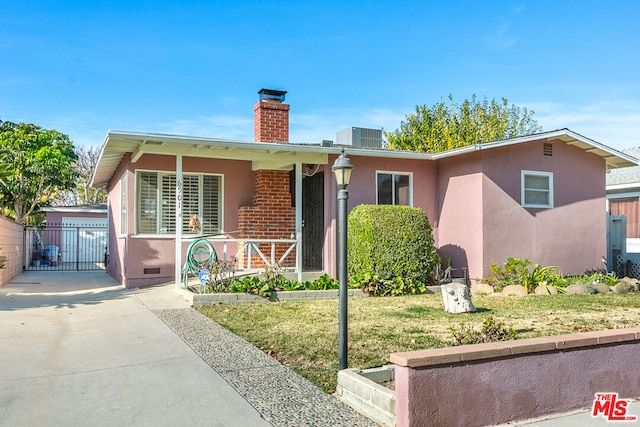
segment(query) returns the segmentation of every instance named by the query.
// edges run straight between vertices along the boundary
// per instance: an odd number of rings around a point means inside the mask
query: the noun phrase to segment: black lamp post
[[[332,169],[335,175],[339,191],[337,196],[338,202],[337,252],[337,265],[339,284],[339,340],[338,344],[339,370],[348,368],[347,345],[347,295],[348,291],[347,274],[347,210],[348,192],[346,188],[349,183],[353,166],[349,158],[345,156],[344,149],[341,154],[333,164]]]

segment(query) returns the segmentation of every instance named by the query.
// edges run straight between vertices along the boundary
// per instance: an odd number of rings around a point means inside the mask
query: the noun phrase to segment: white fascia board
[[[434,154],[417,152],[394,150],[356,148],[349,146],[338,146],[324,147],[319,145],[272,142],[253,142],[207,138],[195,138],[171,135],[110,131],[107,138],[130,141],[141,144],[146,141],[147,148],[150,152],[154,144],[148,142],[211,146],[229,148],[239,148],[258,151],[263,150],[274,152],[301,152],[335,154],[339,155],[343,150],[350,155],[359,156],[395,158],[408,158],[432,160]]]
[[[43,212],[48,212],[71,213],[92,213],[107,214],[107,209],[105,204],[105,209],[94,208],[72,207],[44,207],[40,209]]]
[[[104,154],[105,148],[109,139],[109,135],[110,131],[108,131],[102,144],[98,157],[98,161],[92,173],[92,176],[89,183],[89,187],[93,187],[96,177],[96,171],[97,173],[99,163],[102,158]]]
[[[611,194],[607,194],[606,197],[609,200],[621,199],[626,198],[640,197],[640,191],[636,191],[632,192],[618,193]]]
[[[606,187],[606,191],[610,191],[621,190],[627,189],[640,188],[640,184],[639,182],[636,182],[632,183],[627,183],[621,184],[607,185]]]
[[[630,163],[626,166],[638,165],[638,159],[576,133],[568,129],[562,129],[558,130],[545,132],[504,140],[473,145],[436,154],[434,158],[443,158],[462,154],[477,150],[483,150],[496,148],[546,139],[547,140],[557,138],[567,137],[599,150]],[[601,155],[605,160],[607,158]]]

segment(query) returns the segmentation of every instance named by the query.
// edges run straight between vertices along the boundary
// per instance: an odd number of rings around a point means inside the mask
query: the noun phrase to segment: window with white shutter
[[[175,173],[169,173],[138,171],[137,176],[138,183],[137,204],[138,208],[137,225],[137,234],[175,234],[175,196],[176,178]],[[183,233],[191,234],[195,232],[188,227],[188,221],[191,216],[197,216],[202,228],[196,233],[213,234],[221,232],[222,182],[222,177],[218,175],[188,174],[183,174]]]
[[[141,234],[156,234],[158,221],[158,196],[157,173],[142,172],[138,174],[138,195],[136,204],[138,208],[137,228],[137,232]]]
[[[188,219],[192,216],[198,216],[200,222],[202,219],[202,215],[200,211],[201,199],[201,191],[200,193],[202,175],[183,175],[183,217],[186,221],[183,221],[183,233],[192,233],[192,231],[188,225]]]
[[[175,175],[162,174],[161,202],[160,225],[158,234],[175,233],[175,191],[176,179]]]

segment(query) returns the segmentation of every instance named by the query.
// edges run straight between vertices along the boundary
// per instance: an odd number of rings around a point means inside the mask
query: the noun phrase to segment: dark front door
[[[324,177],[323,173],[317,173],[312,176],[304,177],[302,181],[302,218],[303,226],[302,230],[303,244],[302,252],[303,260],[303,270],[308,271],[318,271],[323,269],[323,258],[322,253],[324,237]]]

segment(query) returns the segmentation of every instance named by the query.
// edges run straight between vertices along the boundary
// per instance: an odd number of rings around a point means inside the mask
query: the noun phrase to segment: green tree
[[[435,104],[430,108],[425,105],[417,106],[415,112],[408,115],[397,130],[390,132],[385,132],[389,148],[393,149],[428,152],[440,152],[470,145],[507,139],[537,133],[543,129],[534,118],[535,111],[508,104],[507,99],[503,98],[499,102],[494,99],[489,102],[485,96],[480,103],[474,94],[470,100],[466,99],[460,104],[455,103],[450,94],[448,104],[443,100]]]
[[[99,158],[100,148],[92,146],[93,147],[76,147],[74,150],[77,156],[77,160],[74,165],[76,171],[78,176],[75,188],[70,190],[57,192],[50,201],[52,206],[65,206],[92,205],[106,203],[107,199],[107,191],[103,188],[94,188],[90,186],[91,179]]]
[[[4,122],[0,121],[0,162],[2,173],[0,177],[0,205],[7,210],[13,210],[17,221],[24,223],[26,218],[35,211],[38,206],[46,202],[53,193],[74,188],[76,184],[77,173],[74,167],[77,156],[74,151],[73,145],[68,136],[57,131],[44,129],[34,124]]]

